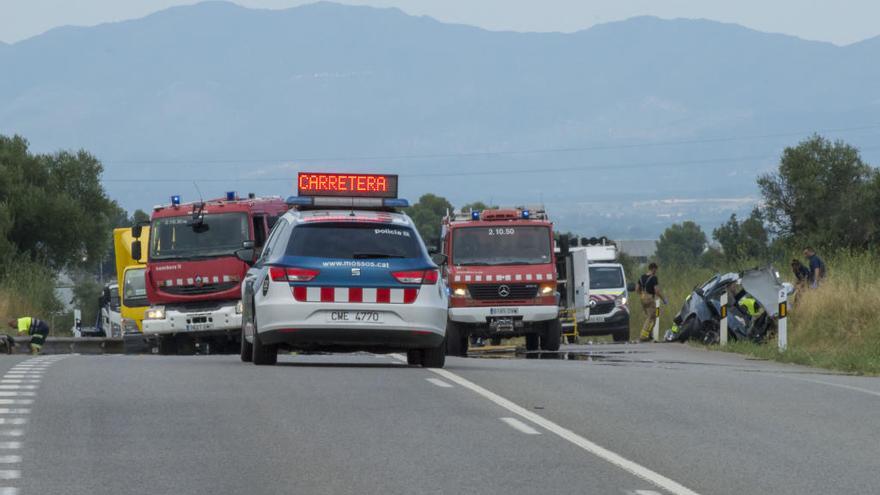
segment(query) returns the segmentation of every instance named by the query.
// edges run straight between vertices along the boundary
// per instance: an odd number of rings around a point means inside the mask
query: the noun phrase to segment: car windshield
[[[150,256],[151,260],[210,257],[232,254],[242,247],[242,243],[249,238],[247,215],[243,213],[206,214],[202,223],[194,225],[190,216],[162,218],[156,220],[152,223]]]
[[[589,271],[590,289],[615,289],[622,288],[625,284],[621,267],[590,267]]]
[[[542,226],[489,226],[485,227],[457,227],[453,232],[452,261],[454,265],[497,265],[520,264],[543,264],[550,263],[552,250],[549,228]]]
[[[298,256],[341,259],[418,258],[423,256],[419,238],[411,228],[396,225],[340,222],[329,222],[300,225],[293,229],[286,251],[287,256]]]
[[[147,306],[148,304],[146,293],[145,280],[145,268],[135,268],[125,271],[123,286],[123,304],[127,307],[134,307]]]

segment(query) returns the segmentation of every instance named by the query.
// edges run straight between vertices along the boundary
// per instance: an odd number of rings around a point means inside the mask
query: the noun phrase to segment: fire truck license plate
[[[490,315],[514,315],[518,314],[518,308],[512,307],[503,307],[499,308],[490,308]]]
[[[360,322],[365,323],[382,323],[383,321],[382,313],[375,311],[333,311],[328,314],[328,322],[352,322],[356,323]]]

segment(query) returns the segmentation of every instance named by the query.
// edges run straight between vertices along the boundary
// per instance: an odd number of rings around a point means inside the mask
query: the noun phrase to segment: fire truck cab
[[[553,233],[553,225],[543,208],[514,207],[454,213],[447,215],[443,222],[441,236],[442,253],[447,257],[444,273],[450,292],[450,304],[447,328],[447,355],[466,356],[470,335],[498,339],[504,337],[525,336],[527,350],[558,350],[561,340]]]

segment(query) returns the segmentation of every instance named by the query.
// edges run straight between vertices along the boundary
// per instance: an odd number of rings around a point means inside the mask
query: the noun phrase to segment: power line
[[[273,159],[265,158],[221,159],[171,159],[139,160],[101,160],[105,163],[119,165],[137,165],[160,164],[176,165],[258,163],[299,162],[328,162],[385,161],[458,158],[521,155],[631,149],[744,141],[797,136],[815,133],[833,133],[880,129],[880,122],[863,126],[765,134],[672,141],[665,141],[649,143],[633,143],[594,145],[571,147],[540,148],[523,150],[462,152],[454,153],[440,153],[397,155],[330,156],[318,157],[293,157]]]

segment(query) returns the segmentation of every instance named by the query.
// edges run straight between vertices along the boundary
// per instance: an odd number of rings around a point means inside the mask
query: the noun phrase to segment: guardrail
[[[123,354],[126,350],[126,346],[123,338],[81,337],[83,338],[63,337],[55,337],[49,336],[41,349],[43,354],[69,354],[73,353],[82,354]],[[30,337],[17,337],[14,339],[15,345],[13,349],[13,353],[18,354],[30,354]]]

